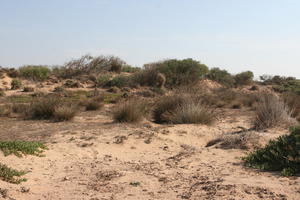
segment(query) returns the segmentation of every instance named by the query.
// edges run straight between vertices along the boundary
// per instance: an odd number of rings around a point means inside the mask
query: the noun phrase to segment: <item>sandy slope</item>
[[[27,200],[46,199],[62,200],[75,199],[102,200],[116,199],[120,200],[127,199],[224,199],[247,199],[251,200],[260,199],[300,199],[300,178],[289,178],[281,177],[276,173],[268,173],[246,168],[242,164],[240,159],[247,151],[235,149],[225,150],[214,147],[205,147],[208,141],[219,135],[239,130],[239,126],[250,128],[249,117],[252,111],[231,111],[212,127],[197,125],[178,125],[174,126],[158,125],[147,122],[136,125],[112,123],[108,107],[104,111],[86,112],[82,113],[71,122],[55,123],[43,121],[26,121],[19,119],[0,119],[0,139],[16,139],[39,140],[46,142],[49,150],[45,152],[45,157],[38,157],[28,156],[21,158],[0,155],[1,162],[18,169],[30,171],[25,177],[29,180],[19,185],[8,184],[0,181],[0,189],[8,189],[7,199]],[[271,130],[267,133],[258,133],[268,139],[273,138],[286,131],[280,130]],[[233,114],[238,117],[232,119]]]

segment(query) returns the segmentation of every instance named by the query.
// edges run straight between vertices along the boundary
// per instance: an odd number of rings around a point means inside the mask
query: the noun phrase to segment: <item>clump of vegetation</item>
[[[34,88],[32,87],[24,87],[23,90],[23,92],[34,92]]]
[[[225,86],[230,87],[234,86],[235,82],[235,80],[233,76],[228,72],[226,70],[222,70],[218,68],[212,68],[206,76],[209,79],[217,82]]]
[[[165,123],[186,124],[192,123],[199,124],[211,124],[216,119],[217,113],[209,106],[201,101],[197,95],[182,93],[180,94],[176,94],[169,96],[164,96],[159,98],[155,104],[153,110],[153,118],[156,123]]]
[[[22,157],[22,155],[30,155],[41,156],[41,154],[47,147],[43,144],[39,142],[21,141],[0,141],[0,149],[4,154],[6,156],[13,154],[19,157]]]
[[[142,86],[148,86],[161,88],[164,87],[166,80],[165,76],[153,68],[146,68],[144,69],[139,71],[135,73],[131,76],[131,81],[136,84]]]
[[[120,59],[120,58],[112,56],[107,57],[103,56],[94,57],[89,55],[85,55],[81,57],[82,58],[72,60],[64,65],[64,66],[57,68],[54,69],[53,72],[56,76],[64,78],[74,78],[83,75],[97,75],[101,73],[109,71],[120,73],[124,64],[125,66],[125,62]]]
[[[256,111],[256,116],[254,121],[254,125],[255,129],[259,130],[285,124],[291,125],[296,122],[291,117],[290,113],[286,105],[277,97],[271,94],[265,94],[260,96],[260,100],[257,106]]]
[[[168,116],[170,112],[171,113],[175,111],[174,110],[183,104],[183,103],[186,99],[181,95],[173,95],[171,96],[164,96],[158,99],[156,103],[155,104],[153,111],[153,118],[156,123],[165,123],[169,122]]]
[[[300,121],[300,95],[296,94],[292,92],[287,92],[282,95],[283,100],[288,107],[291,112],[291,116],[295,118],[299,121]]]
[[[20,68],[19,67],[20,76],[26,79],[37,81],[42,81],[48,78],[49,75],[51,71],[47,66],[35,65],[26,65],[28,66],[24,66]]]
[[[254,76],[253,72],[249,71],[245,71],[247,72],[242,72],[238,74],[237,73],[234,77],[235,83],[237,86],[240,85],[248,85],[252,83],[253,81]]]
[[[121,122],[135,123],[141,121],[145,116],[147,112],[147,107],[146,103],[141,101],[135,100],[128,100],[130,101],[120,103],[114,110],[113,113],[113,119],[117,122]]]
[[[103,106],[103,98],[92,98],[94,99],[90,99],[85,102],[84,103],[85,108],[87,111],[98,110],[102,108]]]
[[[173,111],[166,113],[165,114],[165,118],[169,123],[180,124],[205,124],[209,125],[213,123],[216,118],[216,112],[206,105],[200,102],[193,102],[185,101],[184,103],[176,107]]]
[[[32,102],[31,103],[26,114],[28,118],[35,119],[52,119],[57,122],[60,121],[66,121],[70,120],[75,116],[76,112],[76,106],[71,105],[62,98],[60,97],[54,96],[50,98],[44,97],[43,97],[36,99]]]
[[[287,176],[295,175],[300,172],[300,153],[299,149],[300,137],[300,126],[296,127],[297,128],[292,128],[290,134],[282,136],[275,140],[271,140],[265,147],[254,152],[243,158],[247,166],[269,171],[281,171],[282,175]]]
[[[152,63],[145,65],[145,68],[150,68],[154,69],[163,74],[166,78],[166,85],[170,86],[181,85],[189,84],[199,80],[206,74],[209,72],[208,68],[206,65],[202,64],[198,61],[189,58],[187,59],[180,60],[174,59],[167,60],[160,62]]]
[[[69,121],[73,119],[75,116],[77,112],[75,106],[69,105],[62,105],[64,106],[59,106],[55,108],[53,115],[53,117],[52,117],[55,122]]]
[[[27,173],[23,171],[19,171],[11,168],[5,165],[0,163],[0,180],[10,183],[15,184],[21,184],[19,183],[23,182],[27,180],[24,178],[17,178],[15,177],[20,177],[26,174]]]
[[[22,86],[22,84],[21,80],[17,79],[13,79],[11,82],[11,89],[13,90],[20,89]]]

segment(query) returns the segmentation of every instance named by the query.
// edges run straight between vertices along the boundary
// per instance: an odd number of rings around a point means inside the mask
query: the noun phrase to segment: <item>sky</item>
[[[192,58],[211,67],[218,67],[234,73],[250,70],[257,76],[264,74],[300,77],[300,0],[294,0],[48,0],[0,0],[0,66],[9,67],[17,67],[28,64],[58,65],[66,62],[73,58],[77,58],[85,54],[98,55],[116,55],[131,65],[140,67],[147,63],[167,59],[175,58],[179,59]]]

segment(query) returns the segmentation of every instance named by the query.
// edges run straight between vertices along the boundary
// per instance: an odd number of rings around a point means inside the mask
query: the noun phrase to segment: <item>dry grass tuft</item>
[[[64,106],[60,106],[56,108],[55,109],[55,110],[53,114],[53,120],[56,122],[68,121],[72,120],[75,116],[76,114],[76,109],[74,106],[70,105],[69,106],[67,105],[62,105]]]
[[[214,109],[201,101],[201,96],[196,95],[192,95],[195,93],[182,93],[180,94],[179,93],[169,96],[164,96],[158,99],[154,107],[153,112],[153,118],[156,123],[163,123],[186,124],[191,124],[189,123],[198,124],[206,124],[208,125],[213,123],[216,118],[217,114]]]
[[[209,125],[213,123],[216,118],[216,112],[203,103],[197,102],[184,102],[183,104],[179,106],[172,112],[165,114],[165,117],[169,120],[166,120],[170,123],[179,124],[205,124]]]
[[[127,122],[132,123],[141,121],[145,116],[145,115],[147,112],[147,105],[143,102],[136,100],[129,100],[129,101],[121,103],[114,109],[113,114],[113,119],[117,122]]]
[[[264,94],[260,96],[260,100],[257,106],[256,111],[256,116],[254,122],[254,128],[258,130],[260,130],[272,127],[286,125],[294,125],[296,121],[296,120],[292,118],[288,108],[284,102],[282,101],[277,97],[271,94]]]

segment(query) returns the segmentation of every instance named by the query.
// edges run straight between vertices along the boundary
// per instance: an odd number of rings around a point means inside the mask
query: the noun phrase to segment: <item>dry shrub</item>
[[[154,107],[153,112],[153,118],[156,123],[164,123],[185,124],[194,123],[207,124],[211,124],[215,119],[217,115],[215,111],[211,107],[204,103],[199,99],[197,95],[189,94],[176,94],[169,96],[164,96],[158,99]]]
[[[187,101],[189,102],[184,102],[183,104],[178,106],[175,110],[165,114],[165,118],[167,118],[167,121],[171,123],[178,124],[205,124],[209,125],[213,123],[216,118],[216,112],[215,112],[210,108],[206,105],[200,102],[192,102]]]
[[[85,102],[84,103],[85,109],[88,111],[94,110],[98,110],[103,107],[103,98],[94,98],[89,100]]]
[[[64,121],[68,121],[74,118],[76,114],[76,108],[74,106],[68,105],[62,105],[64,106],[59,106],[56,108],[55,109],[52,117],[54,121],[59,122]]]
[[[179,95],[173,95],[171,96],[164,96],[158,99],[153,110],[153,117],[155,122],[158,123],[165,123],[169,122],[168,117],[167,117],[169,113],[172,113],[178,106],[182,105],[185,100],[185,99],[183,96]]]
[[[282,101],[277,97],[271,94],[262,94],[260,97],[260,101],[257,106],[256,109],[256,114],[254,122],[254,128],[258,130],[259,130],[272,127],[284,125],[292,125],[294,124],[296,120],[292,118],[288,108],[284,102]]]
[[[300,95],[290,92],[286,93],[284,93],[282,97],[283,99],[283,100],[290,110],[291,112],[291,116],[299,120],[297,121],[300,121]]]
[[[253,132],[242,132],[242,133],[226,135],[223,135],[213,140],[209,141],[206,147],[212,146],[216,144],[218,144],[216,146],[217,148],[226,149],[256,149],[261,147],[261,142],[260,140],[261,138],[257,133]]]
[[[121,103],[114,109],[113,114],[113,119],[117,122],[131,122],[129,123],[137,122],[141,121],[145,116],[147,112],[147,107],[146,103],[140,100],[133,100],[131,99],[126,102],[123,102]]]
[[[150,86],[155,87],[160,86],[165,83],[161,83],[160,78],[161,74],[155,69],[151,68],[147,68],[133,74],[131,78],[132,83],[137,85],[146,86]]]
[[[52,119],[55,121],[64,121],[72,119],[75,116],[76,112],[76,106],[71,105],[71,104],[66,102],[63,98],[55,96],[51,96],[53,97],[43,97],[33,100],[29,106],[26,116],[31,119]]]

